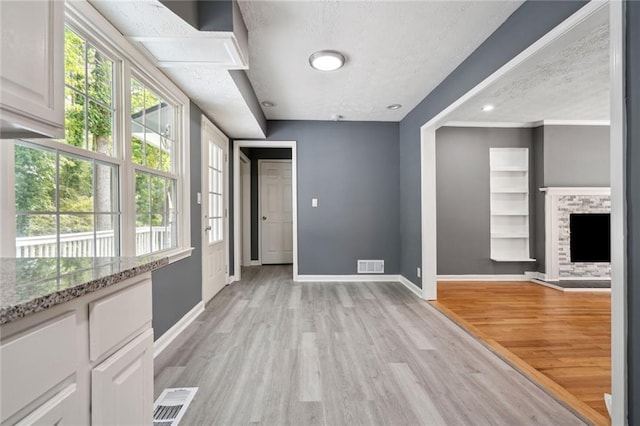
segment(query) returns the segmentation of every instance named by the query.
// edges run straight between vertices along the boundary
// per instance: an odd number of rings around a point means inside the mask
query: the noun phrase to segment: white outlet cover
[[[419,266],[417,269],[417,277],[420,278],[421,276],[421,269]]]
[[[312,207],[317,207],[318,205],[318,200],[317,198],[313,198],[312,201]]]

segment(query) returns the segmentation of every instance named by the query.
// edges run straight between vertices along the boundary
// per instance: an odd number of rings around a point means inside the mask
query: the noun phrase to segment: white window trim
[[[177,178],[178,194],[178,239],[176,248],[150,253],[169,257],[170,263],[189,257],[194,249],[191,245],[190,204],[190,99],[142,54],[138,51],[101,15],[85,0],[76,0],[65,4],[65,23],[69,23],[71,28],[114,61],[114,79],[113,83],[115,111],[113,119],[114,150],[113,157],[49,140],[37,140],[37,145],[75,154],[88,158],[99,160],[119,166],[119,188],[121,220],[120,228],[121,238],[121,256],[135,257],[135,238],[127,236],[135,226],[135,168],[130,159],[130,123],[128,119],[130,107],[128,100],[131,75],[177,106],[178,122],[176,130],[175,165],[176,169],[170,178]],[[13,144],[3,144],[0,148],[0,160],[5,166],[0,174],[0,207],[3,217],[15,217],[15,177],[7,170],[14,170]],[[0,256],[15,257],[15,226],[0,226]],[[157,175],[168,175],[164,172],[157,171]]]

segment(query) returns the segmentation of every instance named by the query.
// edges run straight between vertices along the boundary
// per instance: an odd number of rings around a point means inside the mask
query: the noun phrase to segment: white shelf
[[[491,189],[491,193],[504,193],[523,194],[528,194],[528,190],[520,188],[499,188],[495,189]]]
[[[523,259],[515,258],[497,258],[491,257],[492,262],[493,261],[500,262],[535,262],[536,260],[537,259],[529,258],[521,258]]]
[[[492,233],[490,238],[501,239],[528,239],[529,237],[528,233]]]
[[[500,166],[492,168],[491,167],[491,172],[528,172],[528,169],[520,166]]]
[[[536,260],[530,258],[529,219],[529,193],[528,148],[490,148],[490,196],[491,229],[490,233],[491,249],[491,259],[500,262],[528,262]]]
[[[493,216],[528,216],[529,214],[528,212],[524,211],[492,211],[490,214]]]

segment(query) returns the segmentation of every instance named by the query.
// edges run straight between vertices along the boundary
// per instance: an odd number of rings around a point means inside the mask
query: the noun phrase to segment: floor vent
[[[153,426],[177,426],[185,413],[195,394],[198,389],[196,386],[192,388],[169,388],[165,389],[154,403]]]
[[[380,274],[384,273],[384,260],[358,260],[357,265],[357,272],[360,274]]]

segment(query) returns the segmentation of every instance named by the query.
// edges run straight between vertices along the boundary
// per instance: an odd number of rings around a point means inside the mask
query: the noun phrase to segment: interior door
[[[202,189],[203,235],[203,300],[205,304],[226,285],[227,267],[226,235],[227,205],[226,197],[228,169],[227,152],[228,142],[227,138],[220,134],[210,122],[204,120],[202,141],[203,175]]]
[[[292,167],[291,160],[272,160],[268,161],[260,161],[260,192],[261,238],[261,264],[284,264],[293,263],[293,235],[292,212],[292,177],[291,173]]]

